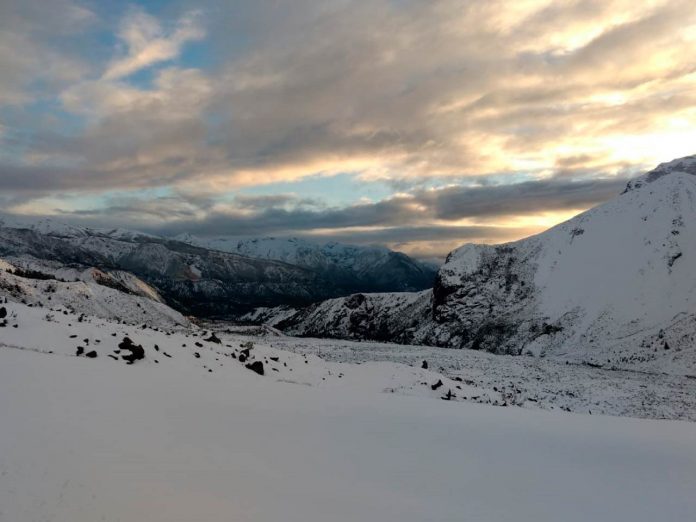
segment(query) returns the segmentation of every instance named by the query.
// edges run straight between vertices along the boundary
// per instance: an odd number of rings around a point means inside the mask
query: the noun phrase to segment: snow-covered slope
[[[689,520],[696,508],[696,424],[545,412],[462,403],[461,395],[486,394],[499,404],[504,394],[450,379],[430,370],[391,363],[340,364],[274,349],[264,339],[241,339],[223,332],[142,328],[94,318],[60,313],[12,302],[5,305],[0,347],[0,521],[51,520],[58,522],[127,520],[174,522],[236,520],[306,522],[377,520],[381,522],[450,522],[463,520],[537,522],[604,520]],[[447,390],[454,392],[455,401],[440,400]]]
[[[81,316],[92,316],[134,324],[144,324],[165,327],[185,326],[190,324],[184,316],[161,302],[157,293],[146,284],[130,274],[124,273],[107,274],[92,268],[76,274],[67,269],[53,273],[45,265],[17,266],[0,259],[0,298],[20,301],[41,310],[44,315],[56,315],[51,311],[54,307]]]
[[[315,271],[355,292],[387,292],[417,291],[432,288],[437,269],[435,265],[414,260],[402,253],[392,251],[384,247],[348,245],[335,242],[321,243],[300,238],[276,238],[272,237],[245,239],[224,236],[208,238],[198,237],[188,234],[181,234],[174,239],[207,248],[244,255],[252,258],[274,260],[280,261]]]
[[[539,235],[507,245],[495,246],[467,245],[451,254],[439,274],[434,296],[434,316],[436,323],[450,326],[441,333],[448,344],[510,352],[529,351],[538,354],[564,355],[569,358],[593,356],[601,363],[645,362],[661,365],[669,362],[693,364],[696,317],[696,173],[688,170],[694,163],[694,157],[667,164],[629,184],[628,189],[616,199],[588,211]]]
[[[311,306],[293,310],[281,309],[259,309],[242,317],[244,322],[269,324],[284,331],[288,334],[309,337],[326,337],[346,339],[366,339],[386,342],[407,343],[417,343],[420,338],[419,333],[424,324],[428,324],[431,319],[432,291],[417,292],[358,294],[343,298],[331,299]]]
[[[527,353],[604,366],[696,374],[696,156],[666,163],[628,184],[626,191],[613,200],[581,214],[541,234],[516,242],[500,245],[466,245],[451,253],[439,271],[431,301],[422,298],[419,311],[397,296],[379,296],[380,305],[353,306],[355,297],[327,303],[303,311],[281,323],[290,333],[313,336],[323,331],[334,337],[383,339],[514,354]],[[385,309],[393,317],[405,317],[396,322],[381,315]],[[407,314],[399,312],[403,307],[412,308]],[[412,317],[427,317],[414,324]]]

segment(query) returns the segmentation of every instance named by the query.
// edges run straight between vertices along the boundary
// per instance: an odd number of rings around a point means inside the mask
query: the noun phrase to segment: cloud
[[[75,55],[65,48],[53,45],[57,38],[68,40],[85,32],[95,21],[96,15],[84,6],[70,0],[57,0],[50,2],[44,2],[40,0],[4,0],[0,5],[0,109],[4,106],[15,106],[34,101],[35,97],[48,95],[77,80],[84,74],[87,68],[83,58]]]
[[[186,43],[204,38],[205,33],[200,24],[200,13],[196,11],[190,11],[182,17],[171,31],[165,31],[158,20],[140,9],[135,9],[122,20],[118,35],[126,48],[125,55],[114,60],[110,63],[103,75],[103,79],[112,80],[119,79],[130,75],[142,69],[177,57]]]
[[[183,194],[152,199],[132,198],[118,198],[97,209],[62,213],[90,224],[108,224],[139,228],[150,232],[170,236],[186,232],[205,237],[224,236],[302,236],[358,243],[377,243],[418,253],[422,256],[442,256],[465,241],[496,242],[513,240],[542,230],[544,226],[515,224],[515,218],[543,213],[573,213],[602,202],[618,194],[625,185],[626,178],[604,178],[577,181],[563,177],[558,177],[509,185],[444,187],[432,190],[421,189],[375,202],[360,203],[338,208],[325,207],[321,202],[291,194],[280,194],[269,196],[239,196],[229,204],[206,198],[191,199]]]
[[[609,178],[574,181],[561,178],[554,178],[546,180],[531,181],[507,185],[468,187],[451,187],[440,190],[418,192],[414,199],[420,204],[432,209],[437,219],[454,220],[466,218],[484,218],[506,216],[525,215],[539,212],[568,211],[585,209],[616,196],[626,184],[627,178]]]

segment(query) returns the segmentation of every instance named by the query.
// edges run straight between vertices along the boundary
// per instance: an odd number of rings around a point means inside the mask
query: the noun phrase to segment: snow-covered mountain
[[[0,217],[0,255],[19,264],[33,261],[51,262],[60,266],[71,265],[81,270],[94,267],[104,272],[130,272],[156,289],[166,302],[183,312],[209,317],[229,317],[259,306],[300,305],[360,291],[395,290],[431,287],[435,276],[434,267],[413,261],[407,256],[384,249],[353,247],[335,244],[320,247],[300,246],[290,255],[292,241],[287,243],[284,256],[278,250],[262,252],[251,248],[253,241],[237,252],[228,252],[208,246],[197,246],[190,243],[122,229],[99,229],[66,225],[50,219],[21,220]]]
[[[696,156],[669,162],[630,182],[625,191],[614,200],[585,212],[539,235],[503,245],[466,245],[451,253],[439,271],[433,291],[407,297],[386,294],[335,299],[290,314],[286,311],[278,326],[292,334],[396,341],[515,354],[530,354],[556,357],[610,367],[648,368],[687,373],[696,373]]]
[[[284,263],[250,258],[239,255],[210,250],[159,237],[129,233],[120,230],[106,231],[75,227],[44,230],[33,228],[0,227],[0,255],[12,263],[34,259],[82,268],[95,267],[105,272],[124,271],[134,274],[155,288],[168,304],[183,312],[206,316],[224,316],[237,313],[255,305],[260,306],[287,303],[305,303],[335,295],[340,295],[340,290],[309,270]]]
[[[234,253],[257,259],[275,260],[302,267],[314,271],[339,284],[356,292],[391,292],[416,291],[432,288],[437,269],[436,265],[415,260],[402,253],[392,251],[384,247],[351,245],[334,242],[322,243],[300,238],[276,238],[272,237],[245,239],[230,237],[220,237],[204,238],[182,233],[174,239],[201,247]]]

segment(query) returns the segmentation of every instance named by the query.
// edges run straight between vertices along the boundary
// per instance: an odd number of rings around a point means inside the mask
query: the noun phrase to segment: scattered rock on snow
[[[246,368],[251,370],[262,376],[264,375],[264,367],[262,362],[260,361],[253,361],[255,362],[246,365]]]
[[[211,342],[219,344],[221,344],[221,340],[214,334],[216,333],[211,333],[210,337],[203,339],[207,342]]]
[[[130,351],[131,354],[120,356],[130,364],[132,364],[137,360],[142,360],[145,356],[144,348],[140,345],[135,345],[129,337],[125,337],[118,346],[121,350]]]

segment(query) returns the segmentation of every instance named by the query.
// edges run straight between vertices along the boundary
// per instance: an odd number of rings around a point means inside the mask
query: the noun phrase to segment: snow
[[[437,373],[390,362],[355,364],[330,362],[269,347],[270,338],[257,338],[251,356],[266,361],[266,376],[259,376],[223,353],[240,353],[241,336],[216,331],[223,343],[204,342],[204,330],[146,330],[90,317],[79,324],[70,313],[45,320],[46,311],[9,302],[9,326],[0,330],[0,521],[51,520],[58,522],[147,520],[153,522],[241,520],[305,522],[370,520],[387,521],[546,521],[629,520],[633,522],[660,520],[689,520],[696,507],[696,424],[535,411],[439,400],[440,393],[418,383],[441,377],[447,387],[457,384]],[[125,333],[145,348],[146,358],[131,365],[106,357]],[[74,347],[86,338],[99,355],[96,359],[75,356]]]
[[[189,269],[190,269],[191,274],[197,279],[201,278],[202,274],[201,270],[196,266],[194,265],[190,265]]]
[[[382,343],[288,337],[271,330],[264,335],[271,347],[304,355],[315,355],[326,361],[356,364],[376,361],[397,363],[417,367],[425,360],[431,369],[467,385],[468,393],[458,393],[458,398],[471,402],[490,404],[492,400],[527,409],[559,410],[584,413],[659,419],[678,419],[696,421],[696,377],[599,368],[593,366],[560,362],[547,358],[499,355],[476,351]]]
[[[51,307],[58,307],[79,314],[91,315],[102,318],[127,322],[133,324],[140,324],[144,323],[170,327],[188,325],[189,321],[180,313],[161,302],[156,292],[145,283],[127,273],[117,272],[108,276],[93,268],[83,272],[74,271],[73,275],[78,275],[79,279],[68,281],[57,279],[40,280],[17,276],[5,270],[14,270],[14,265],[3,260],[0,269],[0,296],[17,300],[36,306],[48,312]],[[101,274],[106,282],[117,281],[132,292],[131,295],[96,282],[95,273]],[[42,273],[51,274],[51,270],[41,270]],[[29,265],[44,268],[46,265]],[[57,271],[63,274],[67,271]]]
[[[690,301],[696,294],[696,282],[691,277],[689,262],[677,262],[671,267],[668,262],[670,254],[681,253],[685,261],[696,259],[696,223],[690,218],[696,214],[696,177],[685,174],[672,173],[669,177],[660,178],[640,191],[631,191],[610,203],[591,211],[549,234],[554,241],[550,241],[539,261],[540,266],[537,272],[537,285],[543,289],[542,302],[546,311],[565,310],[581,305],[591,317],[609,308],[617,321],[640,319],[643,325],[655,324],[670,320],[677,311],[688,310]],[[572,227],[576,229],[588,229],[587,233],[575,237],[571,244],[566,231]],[[555,254],[562,245],[561,255]]]
[[[371,262],[388,256],[390,252],[386,247],[369,247],[342,244],[333,242],[325,243],[295,237],[285,238],[266,237],[258,238],[242,238],[231,236],[211,237],[213,238],[200,237],[185,233],[178,235],[174,239],[201,247],[239,254],[255,258],[271,259],[301,266],[317,268],[325,268],[329,265],[333,264],[353,270],[360,271],[366,267],[360,266],[355,266],[355,262],[368,263],[367,258]]]
[[[141,238],[158,238],[158,236],[138,231],[129,230],[120,228],[97,228],[78,226],[69,224],[56,219],[36,216],[14,215],[4,215],[0,214],[0,226],[12,228],[22,228],[32,230],[42,234],[60,238],[85,238],[89,236],[102,236],[125,241],[131,241]]]

